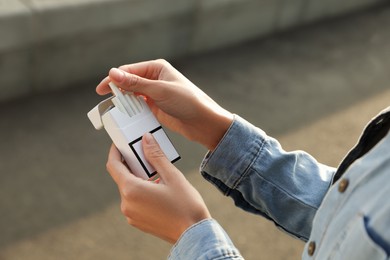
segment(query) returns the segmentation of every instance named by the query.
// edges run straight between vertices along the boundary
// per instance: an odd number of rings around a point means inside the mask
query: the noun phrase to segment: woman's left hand
[[[121,210],[127,219],[129,224],[143,231],[154,235],[171,243],[175,243],[184,231],[192,225],[204,219],[211,218],[210,214],[201,196],[198,192],[187,180],[184,176],[166,157],[152,135],[148,133],[144,135],[142,141],[145,157],[149,162],[157,171],[160,177],[160,182],[159,184],[141,179],[132,174],[126,165],[122,161],[122,157],[120,153],[114,145],[112,145],[109,154],[107,164],[107,169],[111,176],[118,186],[121,198]]]

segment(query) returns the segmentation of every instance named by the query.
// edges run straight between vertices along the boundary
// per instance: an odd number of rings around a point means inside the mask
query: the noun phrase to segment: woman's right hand
[[[124,90],[131,91],[144,96],[154,114],[161,123],[176,132],[184,136],[190,140],[196,141],[211,150],[215,148],[231,124],[233,117],[231,113],[221,107],[207,95],[197,87],[165,60],[155,60],[125,65],[111,69],[108,76],[96,87],[97,94],[104,95],[110,92],[108,84],[111,80],[119,87]]]

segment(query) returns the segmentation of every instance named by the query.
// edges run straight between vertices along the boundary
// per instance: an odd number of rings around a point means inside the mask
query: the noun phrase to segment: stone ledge
[[[0,82],[1,88],[0,101],[39,91],[68,87],[90,79],[99,78],[112,66],[146,59],[163,58],[173,58],[184,55],[227,46],[298,25],[331,16],[338,15],[381,2],[386,0],[346,0],[341,2],[334,0],[325,1],[319,0],[106,0],[0,0],[0,29],[2,36],[0,43]]]

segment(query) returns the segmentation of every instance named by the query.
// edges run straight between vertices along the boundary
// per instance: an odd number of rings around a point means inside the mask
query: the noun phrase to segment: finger
[[[132,174],[131,173],[127,167],[122,161],[122,156],[119,151],[115,146],[116,145],[112,144],[109,152],[107,164],[106,166],[109,173],[113,179],[116,184],[118,185],[119,189],[123,189],[130,182],[138,181],[137,180],[137,178]]]
[[[162,70],[167,63],[166,61],[162,60],[151,60],[153,61],[148,61],[130,64],[120,66],[119,69],[120,69],[129,73],[137,75],[141,77],[153,80],[155,80],[159,79],[159,76]]]
[[[135,74],[132,74],[116,68],[112,68],[109,72],[109,78],[120,87],[124,89],[132,91],[136,91],[139,89],[149,85],[153,83],[155,81],[144,78]]]
[[[112,68],[109,72],[109,76],[105,78],[98,84],[96,88],[96,92],[100,95],[105,95],[111,93],[111,90],[108,84],[112,81],[119,87],[123,89],[131,91],[136,92],[138,88],[144,90],[145,90],[145,86],[151,85],[149,84],[153,83],[136,75],[130,74],[116,68]],[[140,92],[138,94],[146,94]]]
[[[156,170],[158,172],[164,183],[170,182],[170,179],[176,176],[180,173],[172,163],[167,158],[157,142],[154,138],[152,134],[146,133],[143,137],[143,147],[145,156],[148,161]]]
[[[134,74],[128,73],[120,69],[112,68],[109,73],[109,78],[119,87],[126,90],[142,94],[151,98],[154,100],[158,100],[164,96],[164,91],[169,87],[169,83],[165,81],[161,80],[152,80],[145,78],[139,76]]]
[[[120,66],[119,69],[135,76],[136,76],[147,79],[156,80],[159,78],[160,73],[164,66],[164,64],[169,64],[162,60],[157,60],[155,61],[148,61],[125,65]],[[109,76],[102,80],[100,84],[96,87],[96,92],[101,95],[105,95],[111,92],[108,84],[112,79],[116,83],[121,87],[126,89],[126,85],[130,86],[133,85],[128,82],[123,82],[124,85],[121,85],[122,81],[122,76],[115,68],[111,75],[111,80]],[[137,77],[134,77],[132,81],[130,77],[130,83],[138,80]],[[136,91],[132,90],[128,89],[131,91]]]
[[[110,78],[108,76],[102,80],[97,86],[96,88],[96,92],[100,95],[105,95],[110,93],[111,91],[110,87],[109,89],[108,83],[110,82]]]

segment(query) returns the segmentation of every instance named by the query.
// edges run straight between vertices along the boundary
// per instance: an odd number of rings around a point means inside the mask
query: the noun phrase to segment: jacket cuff
[[[267,136],[265,132],[251,124],[237,115],[234,115],[234,119],[230,127],[213,152],[208,152],[202,162],[200,169],[203,177],[219,188],[225,195],[229,195],[230,189],[235,189],[247,172],[247,171],[261,152]]]
[[[240,253],[235,247],[229,237],[220,225],[213,219],[206,219],[193,225],[184,232],[172,249],[168,259],[174,260],[185,259],[241,259]]]

